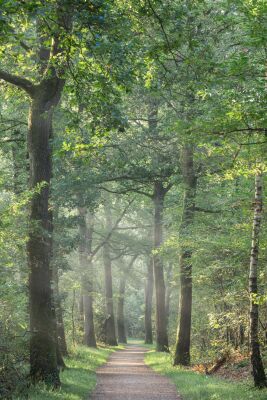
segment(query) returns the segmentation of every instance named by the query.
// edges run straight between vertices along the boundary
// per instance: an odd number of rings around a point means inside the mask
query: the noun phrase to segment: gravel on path
[[[144,363],[144,355],[147,350],[141,346],[133,345],[128,345],[124,350],[120,350],[113,353],[106,364],[97,370],[97,384],[95,389],[90,398],[92,400],[181,400],[176,391],[175,385],[167,378],[155,372]]]

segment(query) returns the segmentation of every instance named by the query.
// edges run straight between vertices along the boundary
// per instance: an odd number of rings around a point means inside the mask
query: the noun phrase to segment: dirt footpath
[[[176,393],[175,385],[166,377],[161,376],[144,364],[144,355],[147,350],[137,345],[128,345],[125,350],[120,350],[112,354],[107,363],[97,370],[97,385],[90,398],[92,400],[182,400]]]

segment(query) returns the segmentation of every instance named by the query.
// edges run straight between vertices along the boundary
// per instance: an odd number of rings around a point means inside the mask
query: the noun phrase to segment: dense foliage
[[[55,388],[61,384],[58,370],[68,363],[68,347],[83,343],[91,347],[102,341],[111,346],[130,337],[156,340],[158,350],[174,352],[174,364],[210,364],[223,355],[235,352],[245,359],[251,354],[254,382],[257,387],[267,387],[261,360],[266,364],[267,352],[266,274],[267,238],[266,211],[266,99],[267,4],[265,0],[215,1],[161,0],[70,0],[28,1],[0,0],[0,213],[0,398],[14,398],[29,391],[29,374],[32,385],[42,381]]]

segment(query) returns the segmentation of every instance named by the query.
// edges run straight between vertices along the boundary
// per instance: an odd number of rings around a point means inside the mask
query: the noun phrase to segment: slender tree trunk
[[[71,309],[71,313],[72,329],[72,340],[73,346],[75,343],[76,332],[75,319],[74,315],[75,311],[76,295],[76,291],[74,287],[73,292],[72,305]]]
[[[127,343],[127,339],[125,321],[124,310],[125,294],[127,277],[137,257],[137,255],[135,255],[127,266],[122,273],[121,277],[120,278],[119,293],[117,309],[117,321],[118,341],[121,343]]]
[[[168,328],[170,312],[170,305],[171,293],[172,289],[169,282],[170,282],[171,277],[172,265],[169,265],[166,276],[166,286],[165,303],[166,323]]]
[[[103,247],[103,259],[104,263],[105,283],[105,287],[106,309],[106,318],[105,322],[106,330],[105,334],[106,338],[106,344],[114,346],[117,346],[116,332],[115,325],[114,311],[113,302],[113,295],[112,272],[112,264],[110,254],[109,244],[105,243]]]
[[[125,325],[124,310],[124,300],[125,296],[126,280],[126,275],[124,272],[120,279],[119,292],[118,302],[117,309],[117,320],[118,338],[118,342],[126,344],[127,342]]]
[[[153,258],[151,257],[148,262],[147,265],[147,274],[145,292],[145,343],[148,344],[152,344],[153,342],[152,320],[152,309],[153,287],[154,283],[153,270]]]
[[[53,268],[53,286],[55,310],[56,315],[57,331],[57,337],[59,348],[60,351],[63,357],[68,355],[66,339],[65,332],[64,324],[62,307],[61,304],[61,300],[59,290],[59,284],[58,269],[56,265],[54,263]]]
[[[87,211],[85,207],[79,207],[79,230],[80,234],[79,251],[79,261],[81,270],[82,284],[83,302],[84,324],[84,344],[90,347],[96,347],[96,343],[94,323],[93,306],[93,282],[92,284],[93,275],[92,260],[90,259],[92,236],[92,232],[88,229],[87,220]]]
[[[254,215],[252,233],[252,239],[250,261],[249,286],[250,300],[250,336],[251,360],[254,382],[255,386],[259,388],[267,387],[267,382],[260,351],[259,336],[258,332],[259,328],[259,314],[258,305],[255,298],[258,293],[258,285],[257,281],[258,273],[258,258],[259,250],[260,228],[262,216],[263,200],[263,177],[262,173],[257,173],[255,180],[255,190],[254,211]]]
[[[56,244],[53,239],[54,231],[54,219],[57,212],[50,207],[49,213],[50,221],[50,243],[51,249],[52,271],[52,279],[53,297],[55,317],[55,328],[56,338],[57,352],[58,366],[64,368],[65,368],[63,357],[68,355],[65,334],[63,315],[61,304],[61,300],[59,290],[59,277],[58,273]]]
[[[103,246],[103,261],[104,265],[105,285],[106,312],[105,327],[105,336],[106,344],[110,345],[117,346],[116,332],[114,312],[113,297],[112,269],[112,262],[111,260],[109,243],[105,242]],[[104,209],[106,221],[106,230],[110,231],[112,227],[112,223],[109,200],[109,197],[107,196],[104,206]]]
[[[96,347],[96,341],[94,325],[94,320],[93,303],[93,299],[92,295],[83,295],[84,311],[84,342],[87,346],[92,347]]]
[[[177,340],[174,359],[174,365],[180,364],[185,365],[190,365],[190,346],[191,326],[192,304],[192,278],[191,249],[182,247],[179,260],[180,270],[180,318],[178,327]],[[186,237],[193,222],[194,217],[195,201],[197,181],[194,170],[193,155],[193,151],[192,146],[188,145],[184,147],[181,161],[183,178],[185,188],[184,191],[184,199],[182,221],[180,230],[181,238]]]
[[[154,276],[155,287],[156,309],[156,339],[157,351],[166,352],[170,351],[169,350],[167,328],[166,320],[165,297],[165,286],[163,264],[162,259],[158,251],[163,242],[163,214],[165,191],[162,182],[155,182],[154,187],[154,250],[155,252],[153,256]]]
[[[66,366],[64,362],[63,355],[60,348],[60,344],[58,331],[57,316],[57,310],[58,292],[56,293],[58,282],[58,272],[57,267],[54,261],[55,251],[53,238],[54,232],[54,223],[53,219],[54,215],[52,208],[50,206],[48,216],[49,214],[49,236],[50,254],[52,269],[51,274],[52,272],[52,283],[53,303],[52,310],[53,316],[54,332],[56,347],[57,365],[59,369],[64,369]]]

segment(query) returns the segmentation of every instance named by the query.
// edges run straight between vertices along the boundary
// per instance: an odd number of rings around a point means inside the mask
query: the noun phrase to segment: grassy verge
[[[44,385],[40,385],[31,388],[28,395],[28,399],[33,400],[82,400],[87,399],[89,395],[95,387],[96,383],[96,376],[95,372],[98,367],[105,363],[109,355],[116,350],[123,347],[106,347],[94,349],[83,346],[79,346],[72,351],[70,356],[66,361],[68,369],[61,373],[61,379],[62,385],[60,389],[56,391],[47,390]],[[16,397],[15,400],[23,399],[23,397]]]
[[[145,359],[146,364],[153,368],[156,371],[169,377],[175,384],[178,391],[184,400],[247,400],[252,399],[263,400],[267,400],[267,390],[260,391],[252,388],[252,382],[250,386],[245,384],[232,382],[213,377],[208,377],[203,374],[199,374],[179,367],[172,367],[170,355],[153,351],[146,354]]]

